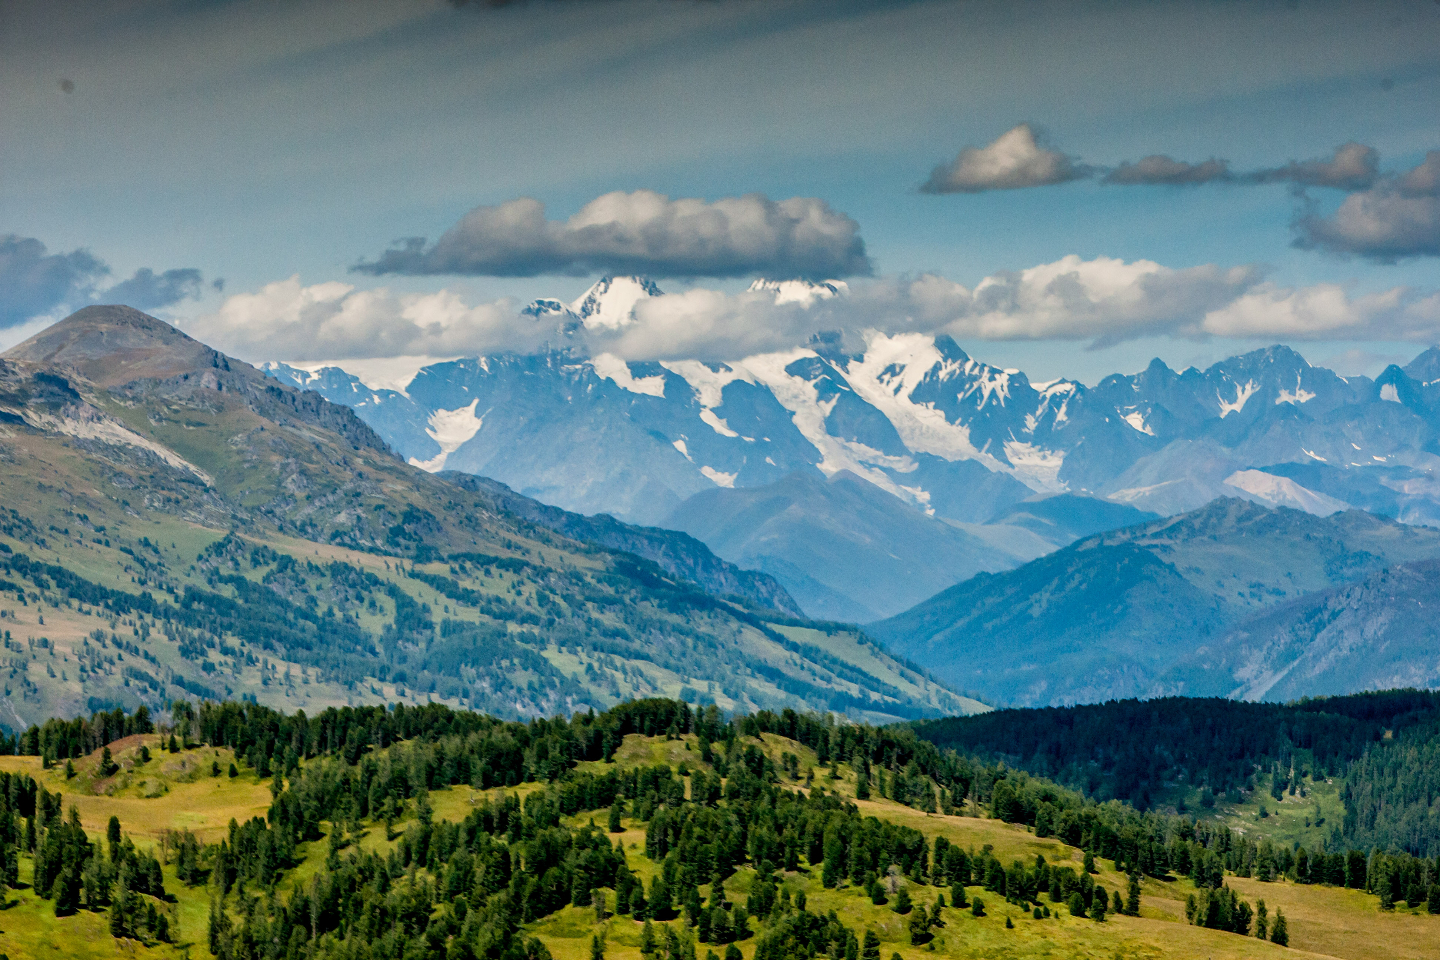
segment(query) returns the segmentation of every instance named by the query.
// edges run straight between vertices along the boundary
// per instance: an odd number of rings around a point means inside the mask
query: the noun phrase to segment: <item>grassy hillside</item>
[[[914,912],[955,893],[929,870],[902,870],[886,886],[883,905],[847,877],[829,886],[818,862],[761,864],[744,855],[723,880],[725,901],[749,907],[748,933],[732,943],[697,943],[681,903],[677,917],[651,920],[657,956],[666,956],[665,928],[676,931],[679,954],[736,951],[743,960],[789,955],[775,935],[797,936],[797,917],[838,923],[859,937],[875,932],[882,956],[913,960],[936,954],[958,958],[1051,956],[1111,958],[1331,956],[1354,959],[1440,956],[1439,918],[1404,904],[1383,912],[1375,895],[1357,890],[1228,876],[1225,884],[1251,903],[1261,899],[1287,917],[1290,948],[1185,922],[1185,901],[1200,889],[1184,875],[1142,880],[1139,916],[1112,914],[1103,922],[1075,916],[1043,891],[1030,900],[1042,918],[977,880],[965,888],[967,902],[983,901],[984,915],[946,905],[922,944],[911,943]],[[215,858],[219,841],[234,837],[232,825],[270,809],[274,784],[225,747],[195,745],[170,754],[163,734],[135,736],[109,746],[120,770],[102,777],[100,750],[49,770],[35,757],[0,757],[0,771],[25,774],[75,808],[91,840],[101,844],[111,815],[137,846],[162,860],[166,899],[150,898],[172,918],[175,944],[112,939],[105,912],[61,917],[28,887],[33,858],[20,856],[19,881],[0,912],[0,948],[11,957],[207,956],[210,906],[221,895]],[[527,781],[510,787],[438,786],[418,791],[384,816],[346,814],[320,818],[315,837],[297,847],[294,863],[278,875],[272,891],[243,881],[223,898],[225,912],[236,926],[296,903],[302,906],[298,956],[343,955],[330,933],[309,945],[310,899],[370,855],[405,859],[423,834],[443,846],[449,824],[482,824],[513,796],[525,802],[526,822],[507,840],[527,864],[543,856],[535,845],[545,836],[583,836],[592,824],[646,890],[669,869],[654,845],[659,834],[643,790],[627,798],[615,823],[609,802],[547,817],[543,800],[559,786]],[[801,741],[765,731],[712,742],[709,729],[666,736],[626,733],[610,760],[581,761],[558,784],[577,778],[625,777],[663,770],[686,799],[671,798],[669,808],[680,812],[700,805],[696,793],[729,762],[732,781],[747,752],[746,769],[773,769],[778,792],[816,809],[853,807],[861,822],[873,817],[933,848],[940,837],[978,861],[1067,868],[1077,877],[1086,871],[1083,849],[988,816],[987,806],[963,802],[951,816],[880,797],[855,800],[860,770],[845,760],[830,765]],[[608,958],[640,960],[645,924],[615,912],[617,889],[602,886],[606,915],[600,920],[588,889],[583,903],[565,902],[519,923],[514,935],[518,955],[587,960],[598,934]],[[435,956],[446,955],[447,938],[462,939],[458,926],[445,933],[457,899],[473,901],[470,913],[482,912],[477,893],[464,886],[459,897],[443,895],[455,872],[442,857],[437,866],[392,867],[393,893],[425,889],[423,914],[438,937]],[[320,777],[343,785],[346,772],[385,779],[395,765],[411,770],[428,755],[416,742],[374,748],[352,768],[326,755],[303,760],[283,784],[290,791],[305,790]],[[182,883],[174,839],[188,829],[205,846],[201,861],[209,877]],[[1089,877],[1108,891],[1126,891],[1127,875],[1102,857]],[[712,809],[750,819],[769,816],[766,803],[732,797]],[[221,955],[250,956],[249,940],[226,939]],[[916,906],[904,915],[894,909],[901,888]],[[701,902],[712,903],[714,884],[701,877]],[[780,902],[759,917],[768,889]]]
[[[1222,498],[1194,512],[1093,536],[1006,573],[981,574],[869,629],[897,652],[925,665],[957,689],[974,690],[996,702],[1020,706],[1040,706],[1189,692],[1183,677],[1173,670],[1224,629],[1292,599],[1357,580],[1386,566],[1440,556],[1440,531],[1407,526],[1355,510],[1324,518],[1289,509],[1269,510],[1245,501]],[[1337,679],[1343,692],[1374,687],[1378,679],[1364,672]]]
[[[349,410],[276,383],[151,318],[122,308],[89,308],[8,352],[0,365],[0,666],[6,688],[0,724],[14,731],[45,717],[114,706],[161,705],[176,697],[245,697],[290,709],[384,702],[444,702],[513,717],[601,708],[635,696],[669,695],[746,711],[757,707],[831,709],[878,720],[983,709],[849,632],[808,631],[798,639],[775,628],[790,617],[739,599],[718,598],[634,555],[579,542],[517,516],[476,485],[458,486],[402,463]],[[717,583],[732,575],[712,557],[702,572]],[[754,592],[762,583],[741,578],[735,586]]]

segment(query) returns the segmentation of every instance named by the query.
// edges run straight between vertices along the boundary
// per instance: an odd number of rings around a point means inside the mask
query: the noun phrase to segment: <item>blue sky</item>
[[[933,169],[1026,123],[1040,135],[1039,148],[1102,169],[1157,153],[1193,163],[1217,156],[1243,175],[1330,156],[1348,141],[1375,148],[1382,178],[1413,169],[1440,147],[1440,4],[1026,3],[601,0],[456,7],[427,1],[234,3],[135,2],[98,5],[0,3],[0,123],[0,234],[43,243],[49,256],[83,250],[101,263],[32,317],[43,296],[12,297],[0,345],[121,282],[151,309],[252,357],[266,336],[225,342],[236,321],[218,321],[228,301],[298,275],[300,288],[335,282],[412,298],[447,292],[470,308],[502,298],[579,295],[594,274],[503,277],[441,273],[367,275],[351,270],[403,237],[439,238],[471,210],[533,197],[558,221],[611,192],[653,191],[671,198],[813,198],[852,222],[880,279],[933,273],[970,289],[989,276],[1077,257],[1154,261],[1168,269],[1253,267],[1256,279],[1287,291],[1338,283],[1353,299],[1404,287],[1408,314],[1376,308],[1326,334],[1254,321],[1247,337],[1220,336],[1173,322],[1088,350],[1108,322],[1099,310],[1092,336],[1075,326],[1027,328],[1024,316],[997,337],[952,325],[973,355],[1044,377],[1088,379],[1141,367],[1154,354],[1177,366],[1211,361],[1262,342],[1291,341],[1315,363],[1337,357],[1343,372],[1372,372],[1429,344],[1426,298],[1438,289],[1436,249],[1424,227],[1398,260],[1291,246],[1301,211],[1328,218],[1355,192],[1286,182],[1112,187],[1092,177],[1051,185],[942,194],[919,191]],[[750,276],[661,278],[666,291],[702,287],[737,293]],[[1405,201],[1423,214],[1439,203],[1428,195]]]

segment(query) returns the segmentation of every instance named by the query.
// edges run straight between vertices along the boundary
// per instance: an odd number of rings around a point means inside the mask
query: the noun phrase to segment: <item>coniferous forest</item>
[[[936,745],[925,725],[870,726],[786,710],[730,717],[675,700],[647,700],[563,719],[514,722],[436,705],[329,709],[312,718],[248,703],[177,702],[161,715],[112,711],[34,726],[6,740],[0,784],[0,877],[17,898],[65,924],[94,915],[110,938],[153,950],[197,948],[223,958],[435,957],[543,960],[560,956],[579,931],[589,957],[637,953],[648,960],[824,958],[866,960],[886,949],[961,951],[974,934],[987,948],[1052,928],[1083,940],[1119,936],[1120,924],[1167,916],[1171,923],[1281,945],[1316,934],[1285,915],[1307,890],[1355,896],[1351,908],[1400,919],[1440,913],[1440,865],[1422,844],[1370,842],[1375,831],[1411,822],[1419,812],[1370,816],[1419,782],[1406,770],[1427,751],[1423,722],[1368,746],[1348,768],[1346,824],[1307,846],[1232,827],[1210,809],[1189,813],[1095,797],[988,757]],[[160,830],[157,842],[138,841],[133,802],[101,821],[109,786],[177,761],[194,766],[194,783],[214,791],[262,790],[267,804],[254,816]],[[1343,718],[1365,711],[1343,701],[1318,715]],[[1253,755],[1257,771],[1277,761],[1269,752]]]

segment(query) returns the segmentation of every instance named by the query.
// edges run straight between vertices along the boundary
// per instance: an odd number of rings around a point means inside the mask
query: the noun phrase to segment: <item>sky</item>
[[[1376,373],[1440,340],[1440,3],[874,2],[831,0],[538,0],[500,5],[406,0],[52,3],[0,3],[0,346],[9,346],[87,302],[127,302],[249,360],[317,360],[538,349],[556,332],[521,309],[537,296],[572,300],[604,274],[649,275],[667,295],[639,307],[631,324],[582,329],[577,346],[636,359],[725,359],[798,345],[830,329],[859,349],[871,331],[950,334],[973,356],[1042,380],[1138,371],[1155,355],[1180,369],[1279,341],[1346,375]],[[784,303],[745,290],[756,277],[845,280],[842,296]]]

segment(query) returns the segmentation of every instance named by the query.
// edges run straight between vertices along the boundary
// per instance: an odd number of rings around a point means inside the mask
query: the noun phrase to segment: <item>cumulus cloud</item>
[[[1302,288],[1285,288],[1265,283],[1204,316],[1197,329],[1206,334],[1223,337],[1322,340],[1359,340],[1405,342],[1433,342],[1440,333],[1440,293],[1426,295],[1403,286],[1377,293],[1355,296],[1338,284],[1323,284]]]
[[[1402,174],[1383,178],[1368,189],[1351,193],[1329,217],[1309,211],[1296,220],[1296,245],[1303,248],[1319,248],[1342,254],[1354,254],[1382,262],[1394,262],[1409,256],[1440,256],[1440,151],[1430,151],[1422,163]]]
[[[202,282],[200,272],[192,268],[170,270],[158,275],[148,268],[141,268],[129,279],[103,289],[98,288],[111,274],[109,266],[85,249],[79,249],[66,253],[50,253],[44,243],[38,239],[11,234],[0,236],[0,330],[15,328],[38,317],[45,317],[101,300],[105,302],[122,303],[144,310],[154,310],[173,305],[185,299],[199,297]]]
[[[503,349],[524,350],[537,348],[548,331],[521,322],[513,305],[505,301],[469,306],[455,292],[447,290],[421,294],[397,294],[387,289],[358,290],[352,285],[334,281],[305,286],[296,275],[270,284],[256,292],[231,295],[217,312],[184,323],[188,333],[224,351],[249,360],[283,359],[294,360],[460,355]]]
[[[757,193],[709,201],[693,198],[671,198],[649,190],[605,193],[565,221],[546,220],[544,204],[528,197],[474,209],[431,246],[422,238],[409,238],[371,262],[362,262],[353,269],[370,274],[505,276],[580,275],[595,273],[643,274],[655,277],[731,277],[758,274],[786,277],[867,276],[872,270],[857,223],[819,199],[798,197],[775,201]]]
[[[1234,179],[1226,161],[1214,158],[1197,163],[1178,161],[1168,156],[1158,154],[1145,157],[1135,162],[1125,161],[1110,171],[1103,179],[1103,183],[1115,185],[1167,185],[1180,186],[1201,184],[1220,181],[1227,182]]]
[[[1290,182],[1303,187],[1324,187],[1350,191],[1367,189],[1378,179],[1378,152],[1375,148],[1351,141],[1338,147],[1332,158],[1290,162],[1284,166],[1254,172],[1247,177],[1257,183]]]
[[[339,282],[302,285],[297,276],[227,300],[220,310],[186,326],[193,335],[249,360],[328,360],[414,356],[460,356],[561,347],[589,357],[605,353],[632,360],[700,359],[722,361],[824,341],[857,351],[873,332],[948,334],[962,341],[1064,339],[1097,347],[1143,337],[1432,342],[1440,338],[1440,295],[1403,288],[1359,295],[1333,283],[1290,289],[1267,281],[1258,266],[1172,268],[1150,261],[1070,256],[1023,270],[993,274],[971,288],[940,276],[883,277],[853,282],[828,297],[781,296],[762,284],[737,294],[702,288],[641,298],[621,323],[588,327],[553,315],[526,313],[512,300],[469,306],[458,293],[398,294],[385,289],[363,291]]]
[[[1017,189],[1058,184],[1090,176],[1094,170],[1076,163],[1071,157],[1045,146],[1030,125],[1022,123],[1003,134],[985,147],[965,147],[953,162],[937,166],[920,189],[931,194],[976,193],[994,190]]]

